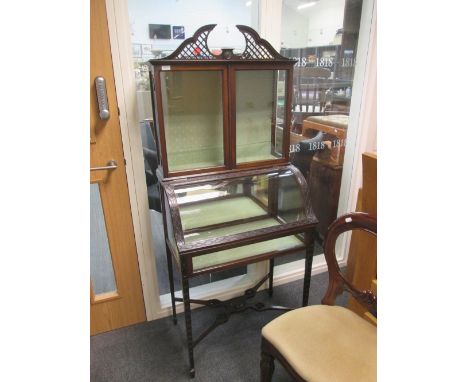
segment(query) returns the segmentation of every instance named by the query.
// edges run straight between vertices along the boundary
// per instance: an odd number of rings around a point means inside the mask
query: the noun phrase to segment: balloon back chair
[[[262,329],[261,382],[271,381],[274,369],[274,360],[279,361],[290,375],[297,381],[320,382],[364,382],[376,381],[376,343],[377,327],[349,309],[339,306],[333,306],[336,296],[346,290],[375,317],[377,317],[377,297],[369,290],[361,291],[355,288],[340,271],[335,254],[335,244],[339,235],[347,231],[357,229],[377,235],[377,220],[365,213],[349,213],[338,218],[330,225],[325,242],[324,251],[329,273],[329,284],[321,305],[314,305],[290,311],[273,320]]]

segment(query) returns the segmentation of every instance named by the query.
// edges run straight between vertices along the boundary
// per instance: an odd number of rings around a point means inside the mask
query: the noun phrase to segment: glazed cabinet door
[[[173,65],[174,66],[163,66],[157,69],[154,76],[159,94],[157,98],[161,112],[158,121],[160,128],[163,157],[167,157],[167,163],[163,163],[165,174],[181,174],[190,172],[205,171],[209,169],[217,170],[225,168],[228,159],[227,134],[227,90],[226,86],[227,72],[226,68],[213,66],[196,68],[196,70]]]

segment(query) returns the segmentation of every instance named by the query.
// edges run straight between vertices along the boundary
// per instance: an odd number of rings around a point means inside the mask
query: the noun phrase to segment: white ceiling
[[[320,4],[321,9],[332,7],[343,4],[343,0],[316,0],[317,4],[313,6],[304,9],[298,10],[297,7],[302,4],[310,3],[313,0],[283,0],[283,4],[293,9],[297,12],[307,17],[308,16],[314,13],[314,9]]]

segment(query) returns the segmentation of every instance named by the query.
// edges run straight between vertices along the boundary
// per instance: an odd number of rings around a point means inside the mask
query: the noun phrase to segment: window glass
[[[319,231],[322,236],[330,223],[336,216],[348,125],[348,119],[352,94],[355,59],[359,30],[362,0],[321,0],[307,7],[302,7],[292,0],[284,0],[283,5],[281,41],[281,54],[299,60],[294,68],[293,101],[293,126],[291,134],[290,147],[291,160],[302,172],[308,182],[311,189],[310,195],[315,212],[321,224]]]
[[[316,251],[322,252],[320,245],[325,237],[328,226],[336,218],[340,193],[341,180],[348,127],[348,120],[353,90],[353,81],[362,5],[362,0],[323,0],[303,3],[292,0],[283,0],[281,30],[281,55],[298,60],[294,68],[293,83],[292,128],[290,139],[290,158],[292,163],[300,169],[308,183],[310,202],[319,221]],[[290,261],[301,258],[290,256]],[[286,261],[281,259],[278,263]]]
[[[208,43],[213,53],[219,53],[223,47],[232,47],[235,53],[241,53],[245,47],[245,39],[235,26],[236,24],[246,25],[258,30],[258,0],[249,1],[241,0],[203,0],[191,1],[169,0],[128,0],[128,5],[132,50],[137,89],[137,97],[138,113],[140,121],[152,119],[148,60],[167,57],[187,38],[191,37],[197,29],[208,24],[217,24],[217,27],[209,34]]]
[[[157,130],[153,120],[151,100],[148,60],[156,58],[164,58],[174,51],[185,39],[192,36],[197,29],[208,24],[217,24],[216,28],[209,34],[208,43],[213,53],[218,53],[222,47],[232,47],[235,53],[241,53],[245,47],[245,39],[235,26],[236,24],[246,25],[258,30],[258,0],[247,1],[243,0],[202,0],[192,1],[170,0],[128,0],[128,7],[133,60],[136,83],[136,99],[142,142],[152,232],[160,294],[166,296],[160,301],[165,301],[169,292],[166,252],[158,181],[156,176],[157,162]],[[237,269],[207,274],[191,279],[190,286],[195,287],[235,276],[245,275],[247,267],[241,267]],[[222,163],[224,158],[219,151],[214,150],[210,155],[197,158],[201,162]],[[182,163],[184,167],[193,163],[183,158],[185,154],[192,155],[192,153],[178,151],[180,161],[172,162],[172,169],[176,169]],[[218,147],[219,133],[203,143],[209,146]],[[172,146],[174,150],[191,150],[184,140],[180,146],[176,143]],[[174,272],[176,290],[180,291],[179,271]],[[187,117],[182,113],[172,115],[173,120]],[[177,106],[172,103],[167,102],[168,109]],[[212,86],[218,80],[211,78]],[[217,126],[218,122],[214,122],[210,127]],[[217,110],[213,110],[214,115],[218,115]],[[169,136],[170,144],[174,143]],[[196,89],[186,90],[196,92]],[[182,127],[176,124],[176,129]],[[183,136],[178,136],[183,140]]]

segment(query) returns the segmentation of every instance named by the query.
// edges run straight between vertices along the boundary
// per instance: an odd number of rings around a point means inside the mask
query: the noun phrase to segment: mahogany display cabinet
[[[208,35],[216,25],[212,24],[199,29],[167,58],[150,60],[153,110],[159,152],[157,173],[160,187],[173,317],[176,324],[176,302],[184,302],[184,309],[191,377],[195,375],[193,348],[211,331],[228,320],[231,314],[250,309],[260,311],[271,309],[289,310],[290,308],[251,302],[257,290],[268,281],[270,296],[273,291],[274,257],[301,251],[306,253],[303,304],[307,305],[309,293],[313,251],[313,232],[318,224],[307,197],[307,185],[300,171],[289,163],[289,138],[291,123],[292,72],[295,61],[282,56],[250,27],[237,25],[238,30],[245,36],[245,50],[238,55],[231,49],[222,49],[216,52],[208,48]],[[190,299],[189,280],[195,276],[247,265],[269,259],[269,272],[243,295],[226,301]],[[192,334],[190,303],[225,309],[195,340]],[[174,297],[173,258],[181,274],[183,298]]]

